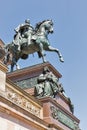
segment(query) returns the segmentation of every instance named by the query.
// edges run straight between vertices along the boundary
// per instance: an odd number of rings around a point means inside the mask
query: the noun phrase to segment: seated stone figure
[[[35,87],[35,96],[37,97],[41,97],[48,96],[55,97],[55,96],[58,92],[59,91],[58,82],[58,78],[50,71],[48,67],[44,67],[43,73],[39,76],[37,82],[38,80],[38,83]]]

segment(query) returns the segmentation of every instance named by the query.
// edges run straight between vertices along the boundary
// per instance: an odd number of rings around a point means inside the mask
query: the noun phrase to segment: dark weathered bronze
[[[59,79],[50,71],[48,67],[44,67],[43,73],[39,76],[37,80],[37,84],[35,85],[35,89],[34,93],[35,97],[39,98],[47,96],[53,97],[54,98],[58,92],[59,92],[63,93],[64,91],[63,86],[62,88],[58,81]]]
[[[45,62],[46,62],[44,51],[44,50],[47,51],[53,51],[57,53],[61,62],[64,62],[63,58],[59,50],[51,46],[50,46],[48,38],[48,34],[51,33],[53,33],[53,24],[52,20],[45,20],[41,22],[37,23],[35,29],[30,25],[30,21],[31,20],[27,19],[24,24],[19,25],[15,30],[16,34],[15,33],[13,41],[9,44],[8,44],[4,47],[6,55],[5,54],[4,63],[7,65],[11,64],[11,71],[13,71],[14,64],[15,65],[17,66],[17,70],[19,68],[17,62],[20,58],[25,59],[29,58],[28,57],[28,54],[33,54],[31,53],[37,52],[39,57],[42,57],[44,63]]]

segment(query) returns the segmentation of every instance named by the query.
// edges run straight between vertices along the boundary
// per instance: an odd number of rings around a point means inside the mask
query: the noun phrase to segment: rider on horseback
[[[27,42],[29,46],[31,38],[31,37],[33,33],[34,28],[30,25],[30,20],[28,19],[26,19],[24,24],[20,24],[17,28],[14,29],[16,33],[14,36],[14,40],[13,41],[14,45],[18,46],[17,47],[17,50],[20,51],[21,49],[21,42],[22,38],[25,38],[29,41]],[[30,35],[27,35],[27,31],[29,34]]]

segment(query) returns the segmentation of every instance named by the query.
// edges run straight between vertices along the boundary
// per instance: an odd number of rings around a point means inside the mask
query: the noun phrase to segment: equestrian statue
[[[58,49],[51,46],[48,39],[48,35],[49,33],[53,33],[53,24],[52,20],[45,20],[36,24],[36,27],[34,28],[31,26],[30,21],[29,19],[25,20],[25,23],[21,24],[17,27],[15,29],[15,34],[13,39],[11,43],[5,45],[4,48],[0,48],[0,54],[1,56],[2,49],[5,50],[2,52],[4,53],[5,51],[5,54],[3,62],[7,65],[11,65],[11,71],[13,71],[14,67],[15,64],[18,70],[19,67],[17,63],[20,58],[23,59],[27,59],[29,54],[32,54],[36,52],[38,53],[39,58],[42,58],[43,62],[46,62],[45,55],[44,51],[53,51],[57,53],[60,61],[63,62],[64,62],[64,60],[62,56],[62,55]]]

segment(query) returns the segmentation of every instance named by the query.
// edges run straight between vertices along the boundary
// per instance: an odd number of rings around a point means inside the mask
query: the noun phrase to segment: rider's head
[[[30,24],[30,20],[28,19],[26,19],[25,22],[26,23]]]

